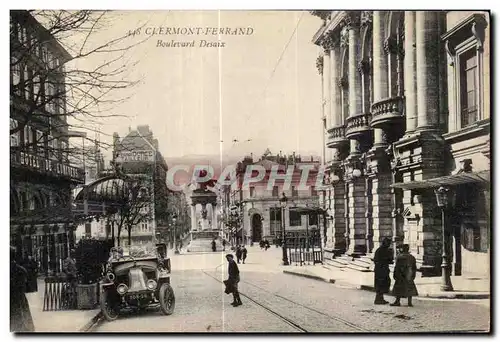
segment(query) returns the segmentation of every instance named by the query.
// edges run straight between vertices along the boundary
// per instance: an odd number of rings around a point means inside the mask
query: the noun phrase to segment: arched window
[[[362,37],[363,41],[362,46],[362,58],[358,67],[360,73],[362,78],[362,107],[364,113],[369,113],[371,109],[371,104],[373,100],[373,75],[372,58],[373,54],[372,50],[372,30],[371,25],[367,25],[363,28]]]
[[[393,11],[388,14],[387,18],[385,31],[387,34],[384,43],[384,49],[387,55],[388,63],[389,97],[404,96],[404,17],[404,12],[400,11]]]

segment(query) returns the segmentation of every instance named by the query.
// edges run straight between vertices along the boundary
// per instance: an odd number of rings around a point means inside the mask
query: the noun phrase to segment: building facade
[[[67,111],[66,113],[64,63],[72,58],[66,50],[58,43],[28,11],[10,11],[11,68],[10,77],[10,228],[11,244],[17,247],[18,258],[33,256],[39,264],[42,272],[60,272],[62,268],[62,260],[68,255],[68,251],[74,242],[74,231],[76,227],[71,212],[71,192],[74,187],[84,182],[83,170],[72,165],[69,161]]]
[[[321,199],[329,214],[325,253],[327,257],[345,253],[355,256],[373,253],[387,236],[397,245],[408,243],[423,275],[439,275],[443,249],[443,234],[450,232],[449,253],[453,255],[453,272],[457,275],[464,273],[489,273],[490,230],[490,167],[489,163],[490,153],[490,28],[489,13],[456,11],[314,11],[313,15],[320,17],[324,23],[312,39],[323,50],[316,61],[323,85],[323,116],[326,122],[327,159],[329,188]],[[453,207],[447,214],[449,224],[443,224],[434,191],[441,186],[449,188],[452,194]]]
[[[151,201],[148,207],[144,209],[142,220],[139,216],[136,223],[131,230],[131,245],[142,245],[155,243],[156,235],[157,230],[162,231],[168,230],[168,192],[166,180],[168,168],[167,163],[158,149],[158,140],[154,138],[153,133],[147,125],[139,126],[134,130],[130,129],[127,135],[120,139],[117,133],[114,134],[113,149],[113,155],[114,163],[118,164],[123,173],[130,176],[138,175],[147,177],[152,191]],[[120,236],[120,245],[128,245],[128,234],[123,227]],[[114,236],[118,235],[116,231]]]
[[[289,156],[273,155],[267,151],[258,161],[254,161],[252,156],[244,158],[237,168],[238,187],[236,182],[232,188],[226,187],[221,199],[224,204],[224,212],[223,216],[227,217],[239,212],[241,217],[237,220],[236,229],[232,231],[237,243],[244,243],[259,242],[264,239],[271,241],[282,237],[283,220],[285,224],[287,232],[305,232],[309,229],[319,228],[317,215],[305,216],[296,211],[297,208],[318,207],[318,191],[315,190],[316,178],[320,164],[319,160],[311,158],[306,160],[295,154]],[[243,178],[250,166],[260,166],[265,170],[265,174],[261,181],[251,182],[245,187]],[[277,177],[273,186],[269,185],[269,179],[272,172],[276,172],[280,176],[289,175],[289,184],[282,178]],[[284,193],[288,199],[287,205],[283,212],[279,200]],[[301,187],[301,178],[304,168],[309,170],[307,181]]]

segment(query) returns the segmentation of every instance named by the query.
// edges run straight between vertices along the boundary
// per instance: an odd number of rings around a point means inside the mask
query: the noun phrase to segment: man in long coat
[[[389,305],[394,306],[400,306],[400,298],[408,298],[408,306],[412,306],[412,296],[418,296],[418,292],[414,281],[417,269],[416,264],[416,259],[409,253],[409,244],[403,244],[401,254],[397,257],[394,272],[394,278],[395,282],[392,293],[396,298],[395,302]]]
[[[381,246],[376,250],[373,260],[375,264],[374,273],[374,286],[376,291],[376,295],[374,303],[376,305],[389,303],[384,299],[384,294],[389,293],[391,283],[389,265],[393,262],[393,258],[392,253],[390,249],[391,240],[389,238],[385,238],[382,242]]]

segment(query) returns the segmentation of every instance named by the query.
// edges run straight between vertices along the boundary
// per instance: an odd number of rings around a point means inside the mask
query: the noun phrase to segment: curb
[[[416,297],[424,298],[445,299],[489,299],[491,294],[487,292],[469,293],[455,293],[451,292],[447,294],[439,293],[430,293],[420,294]],[[371,292],[375,292],[375,287],[368,285],[358,285],[342,281],[338,282],[334,279],[329,279],[319,276],[307,274],[302,273],[293,271],[283,270],[283,273],[321,281],[339,285],[344,287],[348,287],[353,289],[367,291]]]
[[[83,327],[79,329],[79,332],[90,332],[94,327],[98,325],[98,323],[102,320],[103,316],[101,311],[99,311],[96,315],[89,320]]]

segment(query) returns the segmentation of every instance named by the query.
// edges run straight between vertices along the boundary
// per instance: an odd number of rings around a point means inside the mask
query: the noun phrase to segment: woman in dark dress
[[[416,276],[417,267],[416,266],[416,259],[409,253],[409,244],[403,245],[401,254],[397,257],[394,272],[394,278],[395,282],[392,293],[396,298],[395,302],[389,305],[394,306],[400,306],[400,298],[408,298],[408,306],[412,306],[412,296],[418,296],[418,292],[414,280]]]
[[[393,258],[392,253],[390,249],[391,240],[389,238],[385,238],[382,242],[381,246],[376,250],[373,260],[375,264],[374,273],[374,286],[376,291],[376,295],[374,303],[376,305],[389,303],[384,299],[384,294],[389,293],[391,283],[389,265],[393,262]]]

